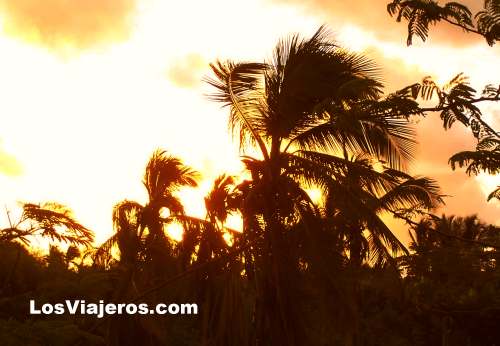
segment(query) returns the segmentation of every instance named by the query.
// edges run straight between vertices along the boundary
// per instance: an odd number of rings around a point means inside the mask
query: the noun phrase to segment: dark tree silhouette
[[[369,225],[371,250],[375,249],[383,257],[387,244],[393,251],[402,251],[404,247],[376,214],[385,209],[384,202],[372,203],[392,191],[392,203],[426,209],[436,206],[439,198],[435,184],[427,178],[418,182],[398,170],[404,169],[411,159],[415,143],[414,133],[408,121],[404,103],[394,103],[392,97],[382,99],[382,87],[375,64],[366,57],[349,52],[332,43],[325,28],[321,28],[308,40],[295,35],[279,42],[270,61],[265,63],[237,63],[229,61],[211,64],[215,78],[207,80],[217,91],[210,97],[230,107],[229,125],[243,150],[255,144],[262,158],[245,157],[244,162],[253,179],[240,185],[243,194],[242,213],[247,220],[245,232],[264,237],[256,252],[252,277],[257,277],[257,340],[269,339],[271,344],[300,344],[303,330],[293,304],[293,289],[300,264],[293,255],[289,245],[290,230],[306,215],[319,215],[319,211],[303,188],[309,186],[317,186],[325,192],[345,196],[356,204],[342,203],[342,197],[332,202],[352,217],[355,206],[360,216],[355,217],[358,234]],[[377,163],[387,163],[380,174],[367,162],[353,162],[348,158],[354,155],[365,155]],[[345,184],[351,175],[359,179],[355,184]],[[358,192],[366,195],[352,195],[351,185]]]

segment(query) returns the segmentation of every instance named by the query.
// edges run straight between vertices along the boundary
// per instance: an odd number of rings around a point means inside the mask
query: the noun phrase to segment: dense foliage
[[[476,218],[433,217],[416,224],[412,230],[411,254],[397,258],[397,266],[353,266],[340,248],[329,246],[329,239],[323,239],[320,246],[303,241],[304,246],[315,246],[310,267],[303,266],[290,284],[295,286],[292,306],[306,330],[307,345],[494,345],[500,336],[497,326],[500,315],[500,275],[498,250],[481,245],[473,241],[500,243],[500,229],[482,223]],[[0,255],[4,263],[0,272],[2,287],[0,303],[0,339],[3,345],[135,345],[140,341],[140,345],[214,345],[255,344],[255,326],[252,315],[257,293],[247,275],[236,272],[238,265],[231,263],[231,256],[224,261],[162,285],[152,293],[141,298],[140,302],[199,302],[202,314],[195,316],[113,318],[99,320],[92,316],[49,316],[37,318],[28,314],[28,300],[57,303],[64,299],[84,299],[89,302],[113,301],[122,284],[123,268],[118,264],[106,268],[93,264],[71,263],[67,254],[55,248],[47,255],[30,254],[21,244],[5,242],[0,247]],[[175,261],[180,268],[183,261],[183,244],[179,243],[164,271],[175,270]],[[145,283],[139,286],[142,291],[152,283]],[[271,344],[265,338],[260,344]],[[471,240],[466,242],[455,237]]]

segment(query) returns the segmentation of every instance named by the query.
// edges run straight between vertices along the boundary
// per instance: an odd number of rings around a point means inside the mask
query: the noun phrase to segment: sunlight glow
[[[229,215],[226,221],[225,226],[231,229],[236,231],[241,232],[243,231],[243,221],[240,215]]]
[[[306,189],[306,191],[309,196],[314,203],[319,205],[320,204],[321,204],[323,196],[321,189],[314,187],[316,188],[312,188]]]
[[[360,28],[356,26],[352,25],[345,25],[340,31],[338,35],[338,39],[342,45],[344,47],[352,51],[360,53],[364,51],[371,46],[375,44],[376,40],[373,34],[364,31]]]
[[[206,100],[206,85],[193,82],[210,73],[208,63],[216,59],[261,60],[268,56],[277,40],[284,35],[295,32],[310,36],[323,21],[294,7],[274,5],[266,1],[238,2],[228,0],[171,2],[160,0],[138,0],[133,27],[127,39],[80,50],[64,55],[42,41],[28,43],[5,33],[0,33],[0,85],[2,124],[0,131],[1,150],[8,152],[22,168],[17,177],[0,173],[0,204],[14,210],[17,201],[57,201],[72,207],[79,221],[95,231],[97,244],[112,234],[111,216],[112,206],[125,198],[145,204],[147,197],[141,182],[148,156],[158,147],[165,148],[202,173],[200,188],[183,190],[179,193],[189,215],[205,218],[203,198],[210,189],[213,179],[221,173],[239,174],[243,170],[238,149],[227,130],[227,110]],[[485,65],[495,66],[497,56],[486,48],[468,47],[459,55],[452,48],[433,49],[418,47],[408,48],[395,43],[379,41],[373,34],[353,25],[337,28],[329,22],[339,35],[339,40],[355,51],[381,53],[381,57],[395,57],[410,71],[417,67],[445,82],[465,66],[478,84],[500,79],[499,71],[492,73],[485,70],[481,64],[470,64],[471,59],[480,55]],[[241,17],[234,15],[235,7],[244,8],[245,18],[258,18],[259,25],[242,24]],[[241,219],[232,216],[228,222],[229,227],[241,229]],[[169,74],[177,65],[176,77],[187,83],[178,88],[179,81],[169,79]],[[487,191],[491,189],[492,180],[478,179]],[[320,201],[320,192],[309,191],[313,200]],[[0,224],[7,224],[5,216],[0,214]],[[171,232],[180,238],[178,226]]]
[[[476,179],[480,184],[481,189],[485,196],[486,197],[487,196],[492,192],[499,186],[500,186],[500,177],[492,175],[485,174],[483,173],[476,177]],[[496,203],[500,205],[500,203],[498,200],[494,200],[489,203]]]
[[[169,236],[176,241],[181,241],[183,237],[183,233],[184,233],[182,225],[178,223],[171,223],[173,224],[170,224],[166,227],[166,231],[168,235]]]

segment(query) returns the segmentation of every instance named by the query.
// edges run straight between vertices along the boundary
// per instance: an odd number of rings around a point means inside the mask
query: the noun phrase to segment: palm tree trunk
[[[262,283],[260,290],[261,295],[261,306],[259,320],[257,324],[260,330],[257,331],[258,339],[263,340],[270,339],[271,345],[283,345],[292,346],[296,345],[296,340],[293,329],[290,322],[293,317],[287,312],[294,302],[290,301],[288,294],[291,288],[286,284],[287,280],[285,270],[283,265],[288,257],[286,253],[286,248],[282,234],[282,226],[279,221],[279,218],[276,211],[280,209],[276,205],[275,198],[276,194],[274,189],[268,189],[266,197],[266,209],[263,216],[266,226],[264,238],[264,245],[262,269],[263,276],[261,281]],[[273,186],[272,183],[267,186]]]

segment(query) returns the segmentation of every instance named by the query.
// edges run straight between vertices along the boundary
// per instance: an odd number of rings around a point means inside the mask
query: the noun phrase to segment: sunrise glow
[[[159,146],[182,158],[202,174],[199,188],[182,190],[181,196],[188,213],[203,218],[205,214],[203,199],[215,177],[224,172],[239,174],[242,170],[237,145],[231,141],[226,124],[227,112],[205,98],[206,87],[200,80],[209,73],[208,63],[218,59],[265,59],[278,38],[291,32],[312,33],[324,22],[347,48],[372,56],[387,73],[388,92],[432,74],[440,82],[445,82],[466,67],[474,85],[480,86],[500,79],[500,70],[487,71],[482,67],[498,63],[499,47],[489,48],[481,42],[459,45],[420,44],[410,48],[383,33],[397,24],[389,22],[380,32],[345,17],[337,21],[332,0],[332,16],[320,15],[304,6],[270,1],[176,1],[174,12],[172,2],[158,0],[96,1],[84,8],[66,8],[62,0],[45,1],[42,7],[37,0],[0,1],[1,32],[0,37],[0,113],[2,117],[0,132],[0,204],[10,209],[16,208],[18,201],[56,201],[72,206],[79,220],[96,232],[98,242],[109,236],[112,230],[110,217],[112,206],[125,198],[145,202],[146,195],[141,182],[145,164],[152,151]],[[474,191],[474,202],[469,196],[456,194],[448,212],[461,213],[460,201],[474,204],[487,221],[499,223],[499,202],[485,203],[486,193],[499,184],[498,177],[491,176],[468,180],[461,172],[452,173],[447,166],[447,153],[424,153],[420,161],[433,160],[433,155],[440,155],[439,164],[430,164],[427,176],[446,168],[446,174],[459,176],[467,191]],[[49,11],[51,5],[65,13],[81,10],[85,13],[78,27],[71,26],[60,17],[44,17],[42,12],[31,18],[33,11]],[[425,145],[447,139],[439,125],[431,127],[418,138]],[[489,119],[498,125],[500,112],[498,106],[491,106]],[[245,18],[260,25],[248,25],[233,13],[244,10]],[[116,25],[98,26],[103,19]],[[321,197],[313,190],[312,199],[317,200]],[[6,220],[3,211],[0,217],[5,225]],[[458,142],[450,149],[461,149]],[[483,63],[475,63],[479,56]],[[239,221],[232,219],[236,228]]]

